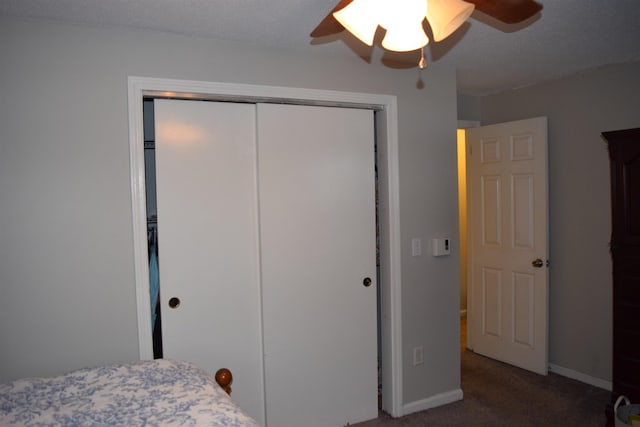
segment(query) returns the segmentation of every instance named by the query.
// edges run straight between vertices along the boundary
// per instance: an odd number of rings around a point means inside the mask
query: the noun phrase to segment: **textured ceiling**
[[[507,27],[476,11],[465,25],[446,41],[429,44],[427,55],[430,62],[453,64],[458,68],[458,87],[460,92],[470,94],[487,94],[564,76],[608,64],[640,60],[640,0],[538,0],[544,7],[541,14],[518,26]],[[0,16],[73,22],[104,26],[129,27],[248,42],[273,47],[310,50],[322,54],[349,56],[368,55],[372,61],[394,66],[384,60],[381,47],[363,51],[346,31],[339,36],[313,40],[308,34],[331,10],[338,0],[0,0]],[[406,60],[405,67],[415,66],[418,56],[414,53],[392,56],[396,60]]]

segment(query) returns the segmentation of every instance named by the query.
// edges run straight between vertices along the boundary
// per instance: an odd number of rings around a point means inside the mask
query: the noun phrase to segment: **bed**
[[[23,379],[0,385],[0,426],[12,425],[21,426],[215,426],[256,427],[258,423],[242,411],[211,375],[191,363],[173,360],[159,359],[124,365],[116,365],[82,369],[58,377]],[[231,379],[229,371],[218,371],[218,379],[222,381]]]

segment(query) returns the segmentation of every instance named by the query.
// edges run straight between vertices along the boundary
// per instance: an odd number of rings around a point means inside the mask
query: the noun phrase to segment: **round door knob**
[[[181,302],[179,298],[175,297],[173,297],[169,299],[168,304],[170,308],[175,309],[179,307]]]
[[[544,262],[539,258],[532,262],[532,266],[535,268],[540,268],[544,266]]]
[[[372,282],[371,278],[368,277],[364,278],[363,283],[363,284],[365,287],[369,287],[370,286]]]

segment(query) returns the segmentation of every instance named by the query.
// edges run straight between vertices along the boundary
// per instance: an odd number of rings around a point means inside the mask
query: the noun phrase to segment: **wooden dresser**
[[[632,403],[640,403],[640,128],[608,132],[602,134],[609,146],[611,179],[612,225],[611,252],[613,263],[613,387],[612,400],[617,399],[619,395],[626,395]],[[609,421],[613,419],[613,404],[610,404],[607,410]]]

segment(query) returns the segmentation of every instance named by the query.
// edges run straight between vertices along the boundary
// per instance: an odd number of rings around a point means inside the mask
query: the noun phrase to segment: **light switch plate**
[[[419,238],[413,238],[411,241],[412,256],[417,257],[415,256],[419,256],[422,254],[422,250],[421,239]]]

